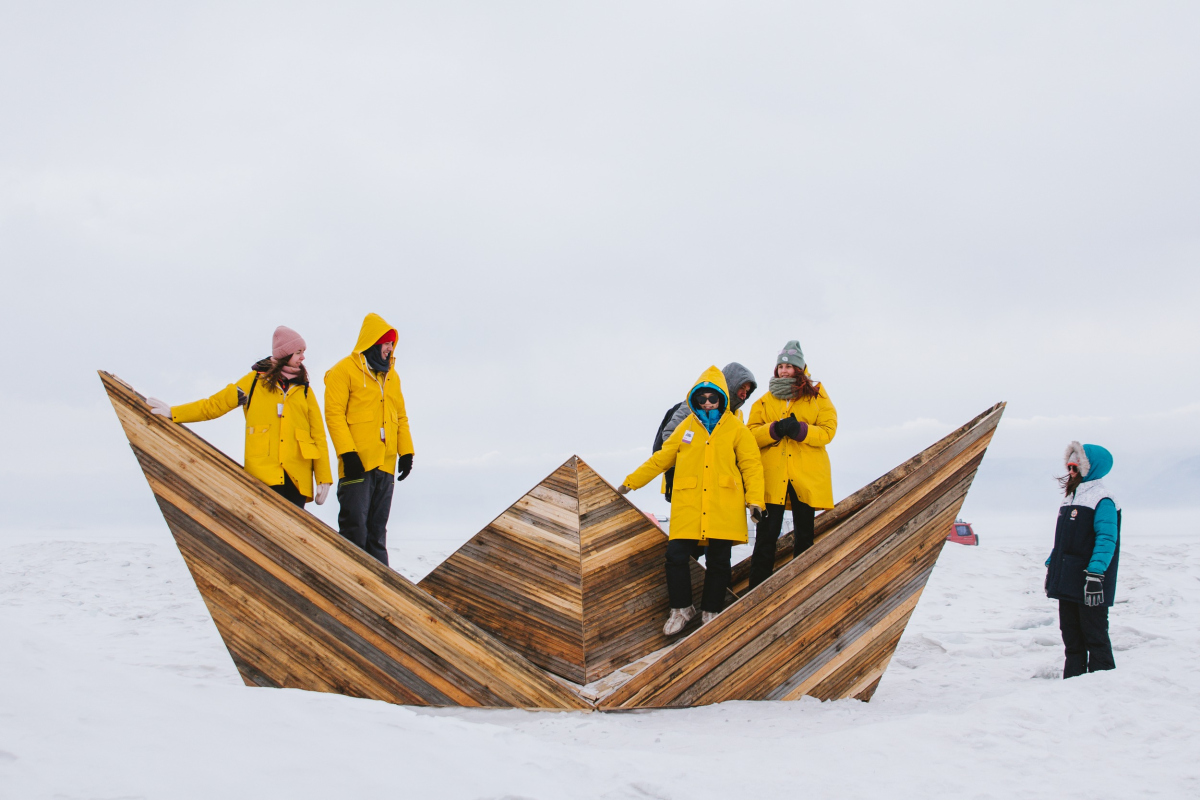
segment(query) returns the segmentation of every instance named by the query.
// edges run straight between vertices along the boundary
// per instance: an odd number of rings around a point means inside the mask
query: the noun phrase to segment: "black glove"
[[[362,478],[366,474],[359,455],[356,451],[350,451],[339,456],[342,460],[344,479],[351,480]]]
[[[749,506],[750,516],[756,525],[761,523],[764,518],[763,510],[758,506],[750,504]]]
[[[402,481],[409,475],[412,469],[414,454],[410,453],[399,456],[397,464],[398,468],[397,482]]]
[[[800,424],[792,414],[788,417],[781,420],[776,423],[776,432],[780,434],[781,438],[786,437],[790,437],[794,439],[800,436]]]
[[[1103,580],[1105,575],[1089,572],[1085,572],[1084,600],[1085,605],[1089,607],[1094,607],[1104,605]]]

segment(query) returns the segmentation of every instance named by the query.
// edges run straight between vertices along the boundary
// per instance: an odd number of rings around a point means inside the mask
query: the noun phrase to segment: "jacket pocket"
[[[697,487],[698,483],[697,477],[676,477],[674,484],[674,489],[693,489]]]
[[[246,440],[246,460],[266,458],[270,452],[270,426],[248,426]]]
[[[1062,554],[1057,584],[1058,594],[1065,598],[1083,601],[1085,577],[1086,560],[1078,556]]]
[[[301,457],[307,460],[315,459],[319,457],[319,452],[316,445],[308,431],[301,431],[297,430],[296,437]]]
[[[718,486],[721,488],[736,488],[736,482],[733,476],[727,475],[718,476]]]
[[[353,424],[368,423],[372,422],[375,418],[374,408],[370,407],[353,409],[347,413],[347,424]]]

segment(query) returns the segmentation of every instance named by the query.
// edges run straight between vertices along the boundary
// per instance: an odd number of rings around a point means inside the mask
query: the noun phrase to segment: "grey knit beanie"
[[[806,364],[800,344],[797,340],[790,340],[779,353],[777,359],[776,366],[785,363],[790,364],[802,370],[805,368]]]

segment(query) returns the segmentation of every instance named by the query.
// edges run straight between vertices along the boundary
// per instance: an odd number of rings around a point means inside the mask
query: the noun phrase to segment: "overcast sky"
[[[1107,444],[1117,459],[1112,481],[1133,501],[1200,505],[1200,314],[1200,148],[1200,7],[1190,3],[753,4],[373,3],[304,4],[0,3],[0,263],[3,269],[2,472],[10,493],[0,525],[11,528],[163,524],[94,372],[109,369],[145,393],[179,404],[216,392],[268,352],[273,327],[285,323],[305,335],[314,382],[353,345],[364,313],[377,311],[399,329],[398,361],[417,450],[414,473],[396,492],[391,536],[469,536],[572,453],[617,483],[647,456],[658,421],[706,366],[740,360],[765,383],[781,344],[796,337],[839,410],[840,432],[829,448],[840,498],[1001,399],[1010,406],[967,508],[1054,513],[1053,473],[1070,438]],[[240,460],[243,423],[233,414],[193,428]],[[665,511],[650,487],[631,496],[647,510]]]

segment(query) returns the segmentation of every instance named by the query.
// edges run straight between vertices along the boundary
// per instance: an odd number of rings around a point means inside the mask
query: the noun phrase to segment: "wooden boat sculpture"
[[[818,517],[816,544],[796,561],[782,542],[775,575],[753,591],[746,591],[747,562],[736,565],[730,606],[713,622],[670,642],[660,633],[668,605],[661,572],[667,538],[657,526],[578,457],[571,458],[416,585],[346,542],[324,523],[281,498],[188,428],[151,415],[143,397],[114,376],[100,372],[102,382],[194,580],[246,685],[299,688],[416,705],[608,710],[692,706],[734,699],[871,698],[887,666],[1005,408],[1000,403]],[[704,570],[693,563],[693,581],[698,590]]]

